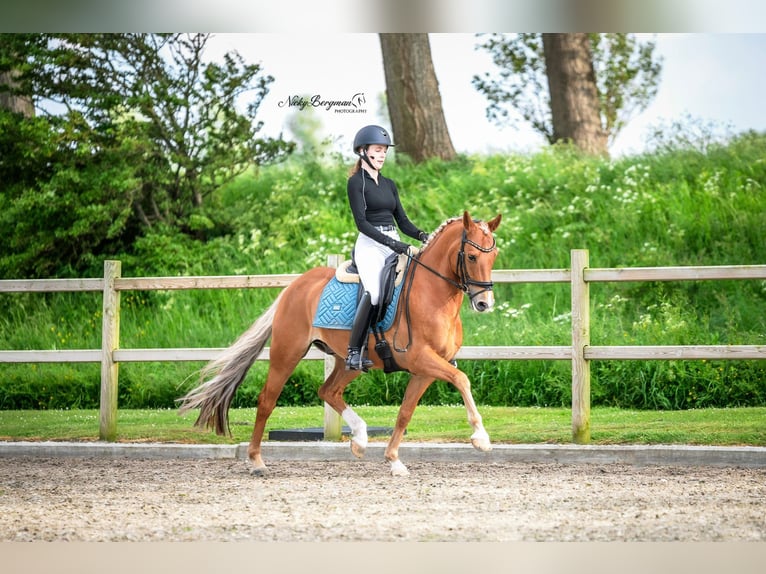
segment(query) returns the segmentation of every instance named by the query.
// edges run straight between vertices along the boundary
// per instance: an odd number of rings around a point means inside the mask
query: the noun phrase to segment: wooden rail
[[[766,265],[665,267],[649,268],[589,268],[588,250],[571,250],[571,269],[494,270],[492,278],[497,283],[567,283],[571,284],[572,344],[567,346],[464,346],[456,358],[471,360],[566,360],[572,362],[572,436],[575,443],[588,443],[590,439],[590,360],[625,360],[766,359],[766,345],[590,346],[590,303],[589,284],[597,282],[718,280],[766,279]],[[265,275],[122,278],[119,261],[105,261],[104,279],[0,280],[0,292],[56,292],[97,291],[103,293],[102,349],[64,350],[0,350],[0,363],[101,362],[100,436],[101,440],[114,440],[116,435],[117,391],[119,364],[125,362],[170,361],[202,361],[214,359],[224,348],[121,349],[119,345],[120,297],[121,291],[134,290],[226,289],[237,288],[283,288],[295,279],[297,274]],[[325,405],[325,438],[338,438],[340,434],[340,418]],[[325,370],[333,367],[326,354],[312,348],[304,358],[310,360],[325,359]],[[328,265],[335,267],[340,263],[338,255],[328,258]],[[258,360],[269,360],[269,348],[265,348]]]

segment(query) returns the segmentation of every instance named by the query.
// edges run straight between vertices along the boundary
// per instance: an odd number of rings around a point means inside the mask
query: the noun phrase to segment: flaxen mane
[[[421,248],[421,252],[425,250],[428,246],[432,244],[432,240],[441,233],[444,228],[451,223],[463,218],[461,217],[453,217],[446,220],[429,235],[427,239],[423,244]]]

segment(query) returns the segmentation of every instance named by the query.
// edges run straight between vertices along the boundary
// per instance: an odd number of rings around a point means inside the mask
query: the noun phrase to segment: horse
[[[462,344],[463,332],[460,311],[464,296],[468,295],[471,308],[477,312],[489,312],[494,306],[491,271],[498,252],[494,232],[501,222],[501,213],[488,222],[473,219],[466,210],[463,215],[446,220],[426,241],[416,255],[409,254],[410,264],[392,325],[383,335],[393,340],[393,357],[399,369],[410,373],[393,431],[384,453],[393,476],[405,476],[410,473],[399,457],[399,447],[417,404],[431,383],[437,379],[451,383],[460,392],[473,432],[469,440],[475,449],[485,452],[492,450],[491,443],[472,395],[469,377],[456,367],[454,359]],[[259,476],[268,472],[261,453],[261,444],[266,423],[288,378],[312,345],[335,358],[335,367],[318,390],[319,397],[339,413],[351,431],[350,447],[353,455],[362,459],[368,442],[366,422],[343,400],[344,390],[362,371],[345,369],[345,354],[349,337],[349,331],[314,327],[313,321],[323,289],[337,271],[329,267],[316,267],[305,272],[287,286],[264,313],[228,348],[200,371],[200,384],[179,400],[181,414],[196,408],[201,410],[194,426],[214,429],[218,435],[230,435],[228,411],[234,395],[249,369],[271,339],[267,378],[257,400],[257,413],[248,450],[251,473]],[[370,353],[374,368],[383,368],[382,360]]]

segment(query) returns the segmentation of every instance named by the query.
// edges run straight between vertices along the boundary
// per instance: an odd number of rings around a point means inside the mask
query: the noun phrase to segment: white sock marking
[[[341,415],[344,420],[348,425],[351,430],[353,440],[362,448],[366,448],[368,443],[367,428],[365,421],[360,418],[348,405]]]

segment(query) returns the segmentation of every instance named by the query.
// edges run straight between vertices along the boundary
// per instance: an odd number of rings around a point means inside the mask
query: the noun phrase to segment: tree
[[[203,55],[208,35],[156,34],[0,34],[0,72],[7,79],[0,91],[31,97],[39,114],[33,121],[18,114],[3,114],[0,132],[0,180],[3,184],[0,200],[0,217],[36,222],[27,238],[16,232],[4,238],[0,271],[16,267],[23,274],[52,274],[58,269],[86,264],[88,259],[117,245],[128,247],[135,238],[156,227],[176,229],[202,238],[216,231],[215,209],[205,209],[206,201],[218,187],[251,166],[279,159],[294,147],[285,141],[257,137],[262,124],[256,121],[256,112],[273,78],[263,75],[259,66],[246,64],[236,52],[226,54],[221,62],[206,62]],[[40,198],[47,198],[41,211]],[[13,70],[12,83],[7,74]]]
[[[576,33],[574,34],[543,34],[543,44],[550,99],[551,114],[553,133],[553,141],[571,141],[586,153],[597,155],[607,155],[607,138],[599,117],[599,98],[587,34]]]
[[[4,109],[13,112],[18,113],[26,117],[32,117],[34,113],[31,97],[13,93],[12,90],[16,83],[14,79],[18,74],[14,69],[8,71],[0,72],[0,86],[9,86],[8,90],[4,91],[0,88],[0,109]]]
[[[397,151],[407,154],[414,162],[421,162],[429,158],[436,157],[446,160],[454,159],[456,155],[446,124],[431,55],[430,45],[427,34],[412,34],[380,33],[380,39],[386,84],[388,108]]]
[[[491,53],[494,62],[500,69],[499,73],[473,77],[473,85],[490,100],[486,117],[501,124],[513,124],[512,111],[516,112],[551,143],[558,141],[555,134],[551,106],[552,102],[547,69],[545,48],[542,34],[491,34],[479,47]],[[646,108],[656,94],[661,70],[661,58],[655,56],[653,42],[639,43],[633,34],[588,34],[591,58],[599,101],[599,115],[602,129],[610,144],[634,114]]]

